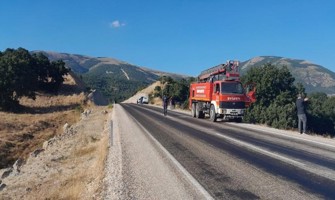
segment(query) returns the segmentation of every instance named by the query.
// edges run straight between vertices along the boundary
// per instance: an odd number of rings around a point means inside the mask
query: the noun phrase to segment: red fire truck
[[[239,65],[239,61],[227,61],[227,63],[216,66],[202,72],[198,77],[198,82],[191,83],[190,88],[190,94],[189,103],[191,111],[193,117],[200,118],[204,118],[206,114],[209,115],[210,120],[214,122],[219,118],[223,118],[225,120],[233,120],[241,122],[247,107],[253,102],[255,102],[255,87],[246,94],[243,86],[240,80]]]

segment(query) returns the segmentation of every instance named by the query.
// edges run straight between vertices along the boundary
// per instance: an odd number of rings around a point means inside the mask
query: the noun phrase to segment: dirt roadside
[[[45,142],[42,147],[32,152],[25,163],[16,165],[11,169],[4,169],[0,171],[1,179],[0,199],[98,199],[101,192],[101,186],[104,176],[104,166],[108,151],[108,141],[110,116],[111,110],[106,107],[101,107],[93,106],[90,110],[86,110],[81,119],[78,123],[71,125],[64,126],[63,134],[56,136]]]
[[[130,117],[121,105],[116,104],[113,113],[113,129],[112,140],[109,152],[106,168],[106,186],[104,199],[211,199],[202,192],[205,190],[200,190],[201,187],[196,187],[196,181],[192,179],[172,157],[153,137],[136,123],[132,117]]]

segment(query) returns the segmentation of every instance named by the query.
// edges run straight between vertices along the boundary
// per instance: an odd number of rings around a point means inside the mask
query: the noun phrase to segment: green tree
[[[300,82],[296,84],[297,92],[299,94],[305,94],[305,89],[302,83],[301,84]]]
[[[184,79],[180,79],[182,80],[176,81],[172,84],[172,90],[170,96],[172,96],[173,97],[175,101],[181,102],[188,101],[189,87],[190,83],[186,80]]]
[[[252,82],[256,84],[256,97],[257,101],[249,107],[246,115],[244,120],[248,122],[266,124],[278,128],[285,128],[285,129],[294,127],[297,123],[296,121],[295,104],[294,104],[297,92],[297,88],[294,84],[294,79],[287,67],[284,66],[280,68],[270,64],[266,64],[260,67],[255,67],[248,71],[247,74],[242,77],[242,81],[244,84]]]
[[[159,79],[159,80],[161,83],[162,84],[168,83],[172,83],[174,80],[169,76],[161,76]]]
[[[44,89],[49,92],[57,92],[64,81],[64,80],[63,76],[69,72],[69,68],[68,70],[65,66],[65,63],[61,60],[57,60],[59,61],[54,61],[50,63],[48,70],[47,68],[48,75],[47,73],[48,80],[47,82],[45,81],[41,83],[45,86]]]
[[[34,67],[34,61],[29,52],[23,48],[19,48],[18,50],[11,49],[7,49],[2,55],[0,61],[0,71],[1,81],[0,88],[2,93],[1,98],[2,98],[0,107],[4,108],[8,108],[18,104],[18,99],[23,96],[26,96],[33,99],[35,98],[35,94],[33,91],[37,89],[37,82],[38,76]]]
[[[307,109],[308,114],[307,117],[308,125],[308,129],[312,132],[321,134],[334,136],[335,132],[335,98],[333,97],[328,97],[325,93],[321,93],[320,92],[316,93],[313,93],[309,95],[309,101]]]
[[[170,77],[161,77],[160,81],[161,79],[165,83],[164,88],[163,88],[161,93],[173,99],[174,103],[175,102],[183,108],[187,108],[188,107],[189,89],[190,83],[195,81],[195,78],[192,78],[175,80]]]
[[[154,97],[163,97],[161,95],[162,91],[161,86],[156,86],[154,89]]]
[[[305,87],[300,83],[294,85],[294,79],[286,67],[278,68],[270,64],[267,64],[263,66],[252,68],[242,79],[243,83],[248,83],[252,82],[256,83],[256,97],[257,101],[250,106],[244,119],[246,122],[255,123],[266,124],[273,127],[287,129],[297,127],[297,114],[295,102],[298,93],[305,93]],[[309,100],[307,106],[307,122],[308,130],[314,133],[335,136],[335,97],[329,97],[324,93],[314,93],[309,95]]]
[[[10,109],[15,108],[18,104],[18,99],[23,96],[27,96],[29,98],[35,99],[35,92],[41,88],[40,85],[48,85],[54,91],[56,91],[64,80],[62,76],[69,72],[65,67],[64,62],[58,61],[50,63],[46,57],[40,54],[35,54],[31,55],[28,51],[22,48],[18,48],[17,50],[13,49],[7,49],[3,52],[0,53],[0,89],[1,93],[0,96],[0,108],[5,109]]]

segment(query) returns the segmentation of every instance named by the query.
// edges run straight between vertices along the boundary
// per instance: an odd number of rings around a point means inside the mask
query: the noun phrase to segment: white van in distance
[[[142,96],[137,100],[137,104],[148,104],[148,97],[146,96]]]

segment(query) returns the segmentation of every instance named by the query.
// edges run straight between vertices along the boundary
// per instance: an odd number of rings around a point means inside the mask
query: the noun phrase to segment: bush
[[[160,78],[161,82],[165,84],[163,88],[157,87],[155,88],[155,92],[161,91],[160,92],[159,96],[162,94],[167,96],[171,98],[175,102],[180,102],[181,106],[184,110],[188,108],[189,98],[189,89],[190,83],[194,81],[196,79],[192,78],[186,79],[175,80],[170,77],[164,77]]]
[[[64,81],[63,76],[69,72],[69,70],[65,68],[65,63],[61,61],[50,62],[47,57],[40,53],[38,54],[31,54],[26,50],[22,48],[18,48],[17,50],[13,49],[6,49],[4,53],[0,52],[0,92],[1,90],[0,99],[0,109],[11,110],[18,108],[18,98],[25,96],[32,99],[35,99],[35,92],[38,90],[42,90],[46,92],[56,92]]]
[[[308,129],[313,132],[318,133],[325,135],[335,136],[335,97],[329,97],[324,93],[312,93],[309,98],[309,101],[307,109],[308,114],[307,115],[307,121]]]
[[[296,93],[297,89],[294,84],[294,79],[287,68],[287,67],[278,68],[270,64],[266,64],[265,66],[252,68],[246,75],[241,78],[244,84],[252,82],[256,83],[256,97],[257,101],[248,109],[244,121],[251,123],[257,123],[266,124],[273,127],[286,129],[291,128],[295,125],[295,121],[292,116],[296,116],[295,111],[295,107],[294,103],[297,92]]]
[[[154,89],[154,97],[158,97],[162,98],[162,94],[161,96],[162,90],[160,86],[156,86]]]
[[[284,129],[292,129],[297,127],[298,123],[295,101],[298,93],[304,93],[305,89],[300,82],[294,86],[294,79],[285,65],[284,67],[279,68],[270,64],[267,64],[263,66],[252,68],[242,77],[242,81],[244,84],[252,82],[256,83],[256,97],[257,101],[248,108],[244,120],[245,122],[254,123],[265,124],[272,127]],[[335,134],[335,97],[329,97],[323,93],[310,94],[309,102],[307,108],[307,121],[308,131],[320,134],[334,136]]]

